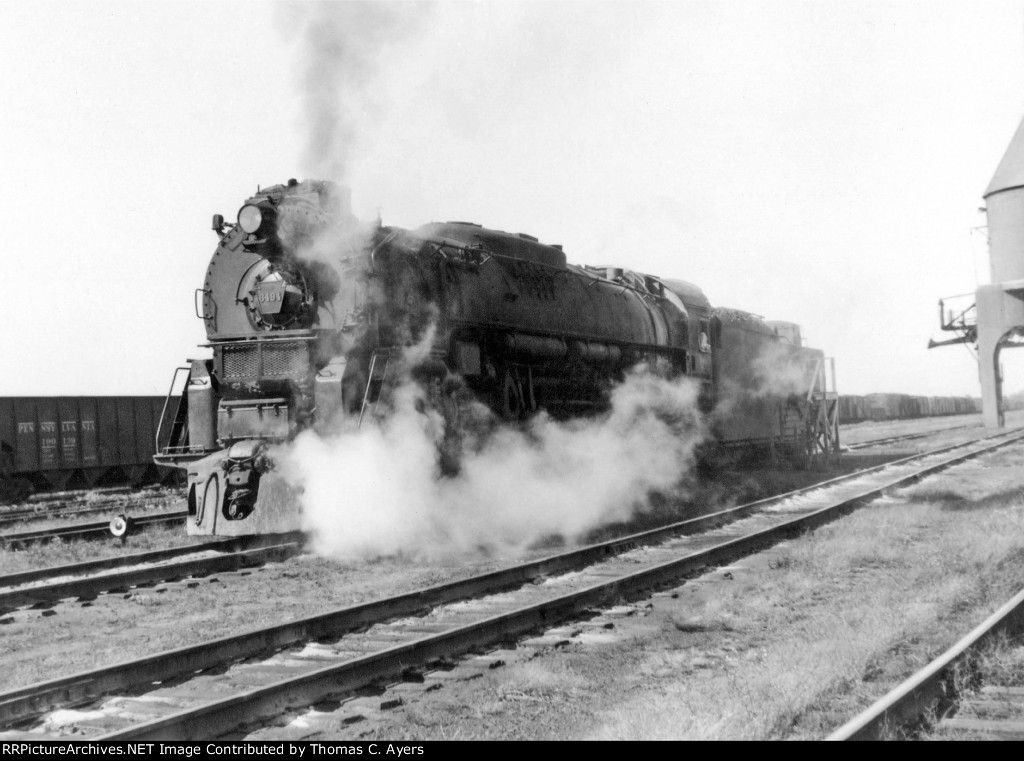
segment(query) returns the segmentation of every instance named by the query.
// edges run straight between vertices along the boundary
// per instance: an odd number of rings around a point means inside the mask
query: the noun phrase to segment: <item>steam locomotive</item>
[[[188,470],[189,534],[239,535],[288,531],[300,528],[296,499],[275,470],[269,448],[309,428],[324,432],[371,415],[394,379],[411,371],[451,428],[458,429],[460,404],[466,395],[485,404],[499,420],[519,421],[540,410],[559,418],[601,410],[611,386],[638,363],[668,377],[685,377],[700,385],[700,406],[711,422],[718,447],[743,446],[822,457],[838,452],[837,394],[825,388],[824,353],[802,346],[798,325],[767,321],[744,311],[713,308],[698,286],[611,266],[570,265],[561,246],[543,244],[530,235],[508,233],[465,222],[431,223],[412,230],[358,222],[351,214],[349,191],[328,181],[291,181],[260,190],[243,204],[233,224],[216,214],[212,225],[220,239],[197,295],[213,358],[190,361],[185,391],[162,423],[169,440],[155,461]],[[413,367],[406,367],[411,346],[421,347]]]

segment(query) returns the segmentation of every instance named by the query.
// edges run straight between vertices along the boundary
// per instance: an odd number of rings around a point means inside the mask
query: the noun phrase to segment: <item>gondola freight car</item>
[[[153,456],[158,449],[156,436],[159,420],[167,398],[162,396],[74,396],[70,397],[0,397],[0,493],[6,502],[23,499],[33,491],[155,482],[173,475],[173,471],[154,465]]]

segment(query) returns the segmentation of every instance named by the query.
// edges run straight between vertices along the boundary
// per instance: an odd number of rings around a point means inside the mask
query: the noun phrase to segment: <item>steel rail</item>
[[[35,604],[51,602],[72,597],[91,598],[103,592],[128,589],[138,586],[184,578],[205,576],[210,574],[259,565],[266,562],[286,559],[301,551],[302,545],[297,541],[273,546],[150,566],[117,573],[105,574],[0,592],[0,610],[8,610]],[[204,551],[192,549],[192,553]]]
[[[918,439],[937,434],[941,434],[961,430],[972,427],[971,423],[958,426],[954,426],[947,428],[940,428],[924,431],[867,440],[859,442],[850,442],[843,446],[849,449],[854,450],[903,441]]]
[[[442,604],[578,567],[653,541],[659,541],[670,536],[701,531],[750,514],[764,507],[821,487],[849,480],[924,457],[918,454],[888,465],[877,466],[833,479],[808,488],[642,533],[466,580],[421,590],[394,598],[344,609],[257,631],[223,638],[206,644],[177,649],[132,662],[31,686],[0,695],[0,725],[55,707],[83,702],[119,688],[164,680],[188,671],[196,671],[283,647],[311,638],[339,635],[354,628],[378,622],[389,617],[408,615]],[[958,444],[937,450],[930,454],[941,454],[968,444]],[[990,438],[1010,436],[1011,431]]]
[[[9,523],[53,515],[62,515],[94,512],[106,509],[143,505],[159,500],[182,499],[183,495],[180,491],[163,487],[134,489],[124,487],[119,489],[85,491],[72,497],[54,497],[47,500],[34,500],[24,503],[0,507],[0,522]]]
[[[665,526],[574,550],[468,579],[417,590],[404,595],[341,609],[279,625],[217,639],[207,643],[170,650],[127,663],[88,671],[6,692],[0,694],[0,727],[53,708],[78,704],[118,689],[156,682],[289,646],[307,639],[337,635],[393,617],[412,615],[437,606],[570,570],[605,559],[642,545],[656,543],[675,536],[698,533],[739,519],[796,496],[872,474],[923,458],[925,454],[916,454],[899,460],[841,476],[801,489]],[[968,442],[945,447],[928,454],[934,455],[965,447]],[[989,438],[1007,437],[1017,431],[999,433]]]
[[[32,516],[49,513],[62,513],[79,509],[101,500],[104,504],[137,502],[162,497],[171,489],[158,485],[153,485],[137,488],[128,486],[112,487],[104,487],[72,491],[33,494],[23,502],[0,506],[0,518],[6,519],[11,516],[20,515]]]
[[[22,509],[0,513],[0,525],[7,525],[36,520],[59,517],[75,517],[109,511],[116,511],[137,506],[144,500],[122,499],[105,501],[101,504],[86,506],[67,506],[54,508],[46,507],[39,509]]]
[[[818,490],[822,484],[805,489],[685,522],[479,576],[264,629],[159,654],[128,663],[22,688],[0,695],[0,724],[9,724],[56,707],[86,702],[120,688],[156,682],[283,648],[310,639],[341,635],[349,631],[398,617],[424,612],[441,604],[519,586],[538,577],[559,573],[615,556],[627,549],[673,535],[684,534],[727,522],[727,516],[741,517],[769,504],[780,502],[793,495]],[[900,483],[916,480],[926,473],[978,455],[1016,440],[1018,436],[917,471],[846,498],[840,506],[819,510],[773,529],[777,538],[822,523]],[[771,534],[762,532],[718,545],[717,550],[696,553],[667,565],[672,580],[705,566],[727,562],[734,552],[742,554],[771,542]],[[851,480],[882,468],[878,466],[825,483]],[[914,460],[968,445],[960,444],[903,460]],[[649,585],[663,583],[649,573],[643,583]],[[617,589],[621,580],[603,586]],[[574,604],[565,601],[553,604],[557,607]]]
[[[886,490],[918,480],[924,476],[1020,439],[1020,435],[915,471],[884,484],[865,489],[836,503],[752,533],[717,544],[637,572],[628,573],[552,599],[367,654],[165,716],[102,735],[96,740],[136,740],[141,739],[184,740],[216,737],[270,715],[277,715],[295,706],[311,704],[334,695],[346,693],[375,681],[397,677],[413,666],[441,657],[461,655],[475,648],[486,648],[543,627],[550,627],[600,606],[650,592],[708,567],[723,565],[847,514],[857,506],[882,495]]]
[[[113,487],[99,487],[91,489],[82,489],[35,493],[29,496],[26,502],[31,503],[41,503],[65,500],[73,500],[83,498],[89,494],[108,494],[127,493],[133,491],[133,486],[115,486]],[[154,490],[160,488],[157,486],[147,486],[139,490]]]
[[[287,534],[259,535],[251,537],[202,538],[195,544],[157,550],[115,556],[76,563],[32,569],[0,576],[0,587],[11,587],[42,580],[87,574],[103,570],[160,561],[189,554],[212,550],[224,550],[237,551],[293,542],[305,541],[306,535],[301,532],[292,532]]]
[[[158,550],[114,556],[113,557],[56,566],[51,566],[12,573],[0,576],[0,587],[11,587],[49,579],[76,576],[108,569],[159,561],[212,549],[218,549],[230,546],[233,540],[229,539],[220,539],[215,541]]]
[[[50,541],[57,538],[65,539],[80,538],[111,538],[110,523],[107,521],[76,524],[48,529],[15,533],[0,534],[0,546],[19,546],[39,542]],[[130,517],[132,529],[137,530],[154,524],[178,522],[187,517],[188,511],[176,511],[167,513]]]
[[[982,647],[997,634],[1017,635],[1024,631],[1024,589],[1010,600],[944,653],[827,737],[827,741],[864,740],[882,739],[895,729],[912,724],[949,699],[948,688],[954,666]]]
[[[856,450],[893,443],[923,438],[935,432],[924,432],[883,438],[854,443],[849,443],[845,446],[851,450]]]

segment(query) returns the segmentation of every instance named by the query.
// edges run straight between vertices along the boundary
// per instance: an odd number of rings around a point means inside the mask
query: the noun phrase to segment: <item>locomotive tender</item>
[[[824,355],[801,345],[799,328],[791,323],[770,323],[743,311],[713,308],[697,286],[619,268],[571,265],[560,246],[542,244],[533,236],[497,231],[466,222],[431,223],[412,230],[360,223],[350,214],[348,191],[328,181],[292,181],[260,190],[245,202],[232,225],[216,214],[213,225],[220,238],[198,295],[213,359],[192,360],[182,400],[161,425],[169,427],[169,443],[156,457],[157,462],[188,469],[189,534],[237,535],[289,531],[301,528],[296,500],[275,470],[267,448],[311,427],[323,433],[339,423],[362,421],[397,377],[408,346],[428,344],[413,370],[450,428],[459,427],[461,399],[470,394],[506,421],[520,420],[541,409],[558,418],[601,409],[611,385],[639,362],[666,376],[686,376],[701,385],[701,406],[713,422],[719,445],[753,445],[819,456],[838,452],[837,395],[825,389]],[[765,375],[766,358],[786,370],[788,387],[774,389]]]

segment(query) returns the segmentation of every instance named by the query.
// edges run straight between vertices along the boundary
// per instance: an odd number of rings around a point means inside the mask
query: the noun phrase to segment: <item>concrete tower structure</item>
[[[1024,120],[1021,121],[985,193],[990,258],[991,284],[979,287],[976,293],[977,339],[984,422],[987,427],[1002,427],[1004,423],[1002,404],[1002,381],[999,362],[1000,351],[1009,346],[1024,345]]]

